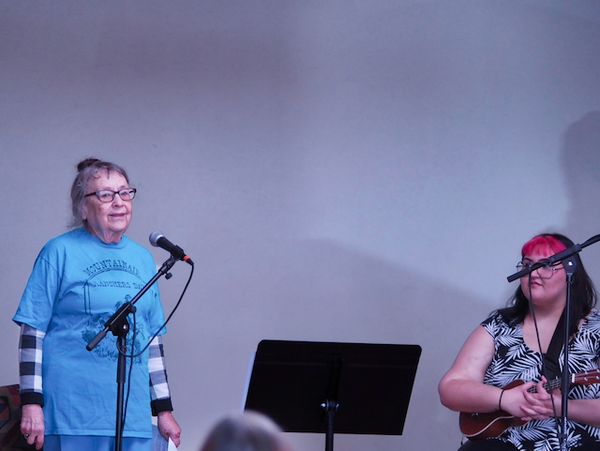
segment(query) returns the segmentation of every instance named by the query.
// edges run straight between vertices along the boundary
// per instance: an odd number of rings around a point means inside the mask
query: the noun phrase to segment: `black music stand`
[[[262,340],[257,348],[244,409],[261,412],[272,418],[287,432],[303,432],[326,433],[326,451],[333,451],[333,433],[389,435],[402,435],[405,420],[422,347],[415,345],[375,344]]]

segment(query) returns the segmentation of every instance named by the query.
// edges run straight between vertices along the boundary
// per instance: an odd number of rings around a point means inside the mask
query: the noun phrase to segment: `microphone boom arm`
[[[106,322],[102,331],[101,331],[87,344],[86,349],[91,351],[99,344],[109,331],[113,332],[114,335],[118,335],[119,330],[122,326],[121,325],[126,319],[129,314],[135,312],[134,304],[139,300],[158,279],[164,275],[166,276],[171,268],[177,261],[173,255],[167,260],[165,261],[155,275],[140,290],[130,301],[123,304]]]
[[[582,244],[576,244],[565,250],[551,256],[547,259],[534,263],[507,277],[508,282],[511,282],[524,276],[527,275],[543,266],[549,265],[551,266],[564,260],[580,252],[584,248],[599,241],[600,241],[600,233],[588,239]]]

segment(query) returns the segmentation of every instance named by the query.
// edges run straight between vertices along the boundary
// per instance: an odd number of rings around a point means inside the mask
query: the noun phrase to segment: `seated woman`
[[[440,400],[445,406],[455,411],[485,414],[471,417],[461,413],[461,419],[489,420],[496,417],[493,412],[503,411],[503,416],[516,419],[492,434],[498,436],[486,437],[487,429],[481,427],[483,439],[475,434],[461,447],[460,451],[493,450],[560,450],[559,418],[562,411],[560,390],[552,390],[546,385],[548,372],[555,363],[554,374],[561,374],[563,361],[562,339],[564,328],[561,321],[566,303],[567,287],[567,276],[563,262],[553,265],[547,264],[522,277],[509,307],[495,311],[473,331],[464,344],[452,366],[439,383]],[[572,287],[572,304],[569,328],[569,369],[573,374],[597,369],[600,355],[600,315],[595,309],[596,291],[577,254],[574,258],[576,266]],[[573,385],[569,392],[566,446],[570,450],[584,451],[600,449],[600,384]],[[561,234],[543,234],[533,238],[522,247],[519,269],[528,267],[572,246],[573,242]],[[555,338],[557,358],[544,362],[544,356],[548,351],[556,329],[559,341]]]

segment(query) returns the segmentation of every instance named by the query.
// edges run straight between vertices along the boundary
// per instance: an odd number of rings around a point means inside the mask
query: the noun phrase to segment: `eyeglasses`
[[[535,270],[541,279],[550,279],[554,274],[556,272],[563,269],[562,262],[557,262],[553,264],[546,260],[541,260],[537,262],[521,261],[517,263],[516,267],[518,271],[531,268],[535,264],[543,264]]]
[[[84,197],[96,196],[99,201],[103,203],[107,203],[112,202],[117,194],[124,201],[130,201],[134,199],[137,191],[135,188],[126,188],[128,189],[117,190],[119,191],[105,190],[100,190],[95,192],[89,193],[84,195]]]

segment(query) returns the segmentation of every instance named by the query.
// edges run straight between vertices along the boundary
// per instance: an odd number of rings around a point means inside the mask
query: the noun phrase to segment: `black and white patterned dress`
[[[509,325],[500,313],[495,312],[481,324],[493,338],[495,347],[495,354],[484,376],[484,383],[502,388],[516,380],[538,382],[541,378],[542,358],[539,353],[529,348],[524,342],[521,324],[514,326]],[[582,322],[578,331],[569,346],[569,373],[579,373],[597,368],[600,354],[600,313],[594,309]],[[553,451],[560,450],[557,427],[557,420],[551,418],[546,420],[537,420],[531,421],[522,426],[508,428],[500,437],[514,445],[521,451]],[[600,428],[569,421],[567,421],[567,444],[570,449],[575,449],[584,441],[594,440],[598,442],[598,449],[600,449]],[[569,399],[585,399],[600,398],[600,383],[590,385],[575,385],[570,389]],[[563,353],[561,352],[559,360],[562,368]]]

